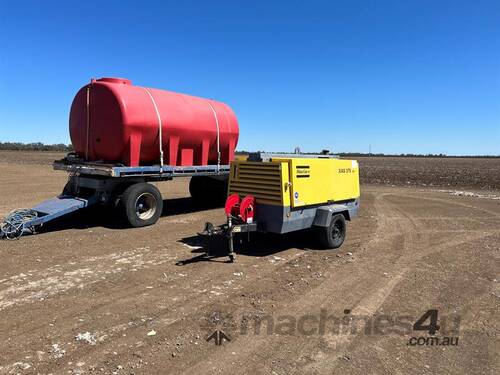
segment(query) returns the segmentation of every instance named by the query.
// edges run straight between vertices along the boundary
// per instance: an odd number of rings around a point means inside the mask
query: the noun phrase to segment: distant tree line
[[[401,154],[367,153],[363,153],[355,152],[347,153],[343,152],[337,153],[334,152],[329,154],[334,154],[343,157],[406,157],[429,158],[500,158],[500,155],[447,155],[442,153],[438,154],[415,154],[405,153]],[[321,152],[313,153],[310,152],[302,153],[304,155],[313,155],[328,154],[328,150],[322,150]],[[236,155],[247,155],[253,151],[245,151],[236,151]],[[276,153],[292,153],[294,152],[288,151],[279,151]],[[257,152],[265,152],[263,151],[254,151]],[[274,151],[271,153],[275,153]]]
[[[38,142],[34,143],[7,142],[0,142],[0,150],[28,151],[55,151],[68,152],[73,151],[72,145],[60,144],[46,144]]]
[[[447,155],[442,153],[436,154],[414,154],[410,153],[394,154],[389,154],[379,153],[375,154],[363,153],[337,153],[337,155],[344,157],[402,157],[425,158],[500,158],[500,155]]]

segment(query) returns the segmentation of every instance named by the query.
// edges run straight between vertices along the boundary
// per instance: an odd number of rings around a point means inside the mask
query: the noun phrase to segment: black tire
[[[201,202],[207,193],[205,190],[206,189],[206,185],[205,181],[206,177],[202,176],[192,176],[189,185],[189,190],[190,194],[194,201],[199,202]]]
[[[143,227],[156,223],[161,215],[163,207],[163,202],[161,194],[155,186],[147,183],[137,183],[128,187],[123,193],[121,197],[120,202],[122,208],[126,219],[132,227]]]
[[[320,227],[320,240],[322,245],[326,248],[330,249],[334,249],[338,248],[343,244],[346,234],[346,221],[344,215],[340,214],[332,216],[331,222],[329,227]]]
[[[71,181],[70,181],[66,183],[61,194],[61,195],[65,196],[69,196],[73,195],[73,185]]]
[[[62,195],[65,196],[74,196],[76,193],[76,188],[75,183],[73,178],[70,178],[63,188]]]
[[[228,187],[228,179],[219,180],[213,179],[213,185],[214,203],[218,205],[224,205],[226,201],[227,197]]]
[[[227,180],[222,180],[205,176],[193,176],[190,181],[189,188],[190,195],[197,204],[208,206],[224,204],[227,194]]]

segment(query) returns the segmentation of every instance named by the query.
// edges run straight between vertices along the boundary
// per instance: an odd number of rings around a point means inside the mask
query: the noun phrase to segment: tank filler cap
[[[132,84],[131,80],[123,78],[115,77],[104,77],[96,80],[99,82],[105,82],[119,84],[131,85]]]

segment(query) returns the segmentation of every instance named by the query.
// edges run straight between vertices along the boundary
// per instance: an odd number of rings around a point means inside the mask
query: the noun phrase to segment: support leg
[[[235,258],[234,251],[234,245],[233,240],[234,242],[233,233],[230,227],[229,232],[229,251],[228,255],[230,262],[234,262]]]

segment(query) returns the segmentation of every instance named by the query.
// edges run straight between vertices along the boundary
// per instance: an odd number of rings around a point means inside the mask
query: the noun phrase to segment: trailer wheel
[[[128,187],[123,194],[120,201],[128,223],[133,227],[141,227],[151,225],[157,222],[162,213],[163,203],[161,194],[155,186],[148,183],[137,183]]]
[[[192,198],[197,202],[203,201],[202,200],[204,196],[204,193],[206,193],[206,188],[205,177],[203,176],[192,176],[189,185],[189,191]]]
[[[206,176],[193,176],[190,181],[189,188],[190,195],[197,204],[206,205],[219,205],[224,204],[227,194],[227,180],[220,180]]]
[[[332,217],[330,225],[327,227],[320,227],[320,240],[322,245],[326,248],[334,249],[339,247],[343,244],[346,234],[346,221],[344,215],[338,214]]]
[[[75,195],[76,191],[75,186],[76,188],[74,181],[72,177],[65,185],[62,192],[62,195],[67,196]]]

